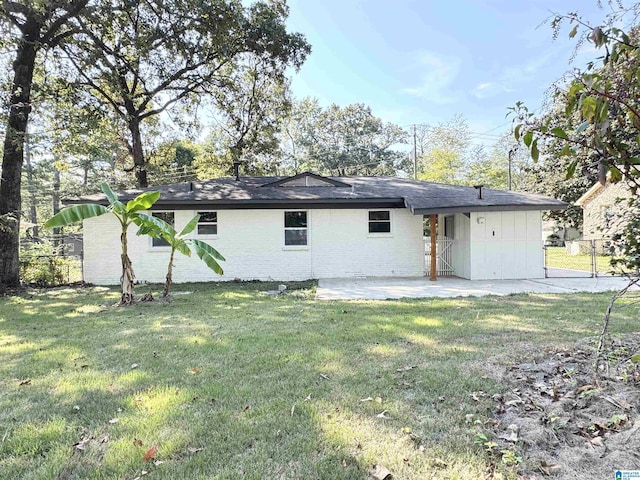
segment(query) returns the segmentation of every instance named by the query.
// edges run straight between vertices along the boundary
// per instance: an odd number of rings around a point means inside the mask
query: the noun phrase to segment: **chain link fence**
[[[566,242],[563,246],[559,246],[552,244],[546,244],[544,247],[545,252],[544,256],[545,272],[546,277],[595,277],[603,275],[611,275],[615,274],[610,264],[612,258],[608,251],[608,241],[605,239],[593,239],[591,240],[581,240]]]
[[[83,281],[82,272],[82,256],[43,255],[26,255],[20,257],[20,277],[23,282],[27,284],[39,287],[51,287],[71,284]]]

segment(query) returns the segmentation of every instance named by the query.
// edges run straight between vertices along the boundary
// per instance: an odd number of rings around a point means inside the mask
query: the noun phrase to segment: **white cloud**
[[[445,57],[432,52],[426,52],[421,54],[420,58],[410,70],[420,72],[416,76],[419,80],[416,86],[401,89],[406,94],[422,98],[428,101],[439,104],[446,104],[454,102],[460,97],[451,89],[460,71],[461,62],[459,58],[455,57]]]
[[[522,86],[535,80],[537,75],[552,62],[554,56],[550,52],[533,58],[523,64],[503,67],[501,71],[490,81],[485,81],[480,83],[473,88],[470,93],[475,97],[480,100],[494,97],[504,93],[509,93],[514,92],[521,88]]]

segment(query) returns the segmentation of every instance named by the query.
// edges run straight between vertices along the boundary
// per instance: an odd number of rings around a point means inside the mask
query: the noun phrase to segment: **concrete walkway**
[[[452,277],[442,277],[433,282],[426,278],[402,278],[390,277],[386,278],[332,279],[323,279],[319,280],[316,296],[317,299],[328,300],[386,299],[411,298],[475,296],[496,295],[502,296],[517,293],[558,293],[599,292],[619,290],[628,284],[625,278],[606,276],[595,278],[552,278],[532,280],[493,280],[473,281]]]

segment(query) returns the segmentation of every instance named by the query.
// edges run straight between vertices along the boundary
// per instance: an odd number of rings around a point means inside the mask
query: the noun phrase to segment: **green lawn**
[[[566,247],[546,247],[546,251],[547,267],[567,269],[591,272],[592,268],[591,263],[591,256],[586,254],[570,255],[566,253]],[[604,256],[600,255],[596,256],[597,268],[599,272],[607,272],[611,270],[610,263],[610,256]]]
[[[118,291],[101,288],[53,290],[0,299],[0,479],[133,479],[139,476],[150,479],[367,479],[372,465],[385,465],[397,479],[481,479],[491,459],[475,444],[465,414],[487,415],[488,396],[501,390],[499,376],[513,360],[527,361],[550,345],[565,345],[589,336],[595,338],[609,295],[522,295],[496,298],[350,302],[322,302],[313,300],[311,283],[277,297],[261,294],[273,284],[176,285],[178,293],[173,303],[140,304],[126,308],[110,307],[118,298]],[[614,315],[612,330],[623,333],[638,330],[639,304],[623,300]],[[143,462],[143,455],[157,444],[155,461]],[[515,478],[515,469],[498,462],[505,476]]]

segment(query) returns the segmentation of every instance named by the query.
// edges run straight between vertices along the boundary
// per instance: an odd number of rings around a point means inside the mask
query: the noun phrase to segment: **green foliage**
[[[453,184],[461,182],[461,173],[463,170],[464,162],[460,153],[454,150],[445,150],[438,148],[433,148],[420,159],[425,163],[424,171],[420,172],[418,176],[420,180],[440,183]]]
[[[286,32],[288,9],[284,2],[259,1],[245,7],[240,1],[216,0],[205,2],[186,0],[135,2],[100,0],[89,13],[78,33],[76,42],[63,43],[71,82],[82,88],[96,104],[110,108],[113,114],[128,130],[128,145],[134,165],[137,182],[140,187],[147,187],[147,159],[144,152],[144,132],[167,108],[180,107],[191,110],[203,100],[232,92],[237,84],[235,77],[237,69],[241,69],[245,56],[260,58],[270,68],[259,71],[260,78],[283,78],[288,68],[300,68],[311,48],[301,34]],[[255,111],[254,104],[248,108]]]
[[[83,220],[108,213],[109,209],[101,205],[95,204],[87,204],[83,205],[76,205],[65,208],[57,214],[45,222],[44,227],[49,228],[60,227],[79,222]]]
[[[604,25],[595,27],[586,22],[576,13],[554,16],[551,23],[556,36],[564,24],[574,25],[569,34],[571,38],[578,36],[580,42],[588,41],[603,54],[598,60],[588,63],[584,69],[575,69],[573,80],[566,85],[557,87],[554,97],[555,109],[538,119],[519,101],[511,111],[517,124],[514,133],[517,139],[525,132],[522,138],[535,161],[539,155],[537,140],[552,158],[551,162],[563,165],[567,183],[576,177],[589,178],[591,184],[595,176],[602,184],[607,179],[612,182],[624,181],[634,196],[640,186],[640,144],[638,140],[640,132],[640,78],[637,74],[640,67],[640,31],[637,26],[626,32],[617,27],[624,16],[632,11],[611,3],[612,11],[605,20]],[[638,272],[640,265],[640,251],[637,240],[640,227],[636,205],[632,201],[628,210],[624,231],[614,234],[611,253],[625,257],[616,261],[617,266],[626,266],[631,272]],[[583,192],[589,185],[582,185]]]
[[[373,114],[370,107],[363,104],[354,104],[343,107],[333,104],[325,109],[319,106],[316,100],[306,99],[293,105],[293,112],[285,121],[281,144],[286,165],[292,174],[307,170],[324,175],[393,175],[400,171],[408,171],[408,156],[393,147],[408,142],[408,133],[392,123],[385,123]]]
[[[48,287],[62,285],[72,281],[79,280],[81,276],[80,271],[80,262],[78,258],[68,257],[62,257],[50,243],[32,243],[23,247],[20,254],[21,260],[21,278],[24,282],[41,287]]]
[[[165,297],[169,296],[172,284],[172,273],[174,254],[177,251],[186,256],[191,256],[192,248],[200,259],[212,270],[219,275],[223,275],[223,270],[218,261],[225,261],[224,257],[215,249],[203,241],[187,237],[197,226],[200,216],[198,213],[187,223],[179,233],[172,226],[161,219],[156,217],[141,214],[139,226],[138,235],[148,235],[154,238],[160,238],[166,241],[171,248],[163,296]]]
[[[125,205],[120,201],[114,191],[104,182],[101,187],[109,203],[109,208],[96,204],[73,205],[62,210],[51,218],[45,224],[45,228],[59,227],[74,223],[110,212],[117,218],[121,225],[121,250],[122,272],[121,281],[122,293],[121,304],[130,304],[133,300],[134,272],[128,255],[127,234],[127,228],[133,223],[143,228],[153,218],[138,212],[149,209],[160,197],[160,191],[148,191],[139,195]]]

